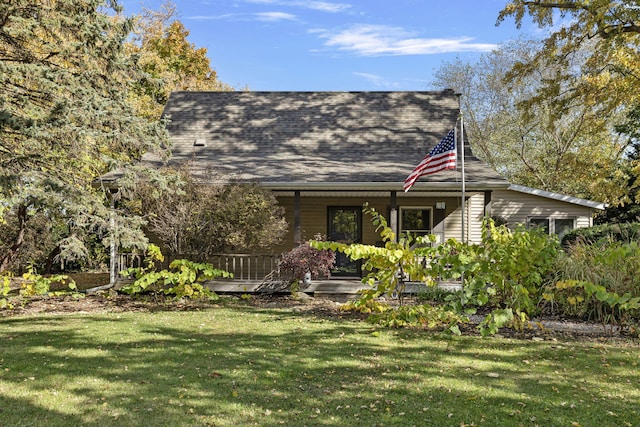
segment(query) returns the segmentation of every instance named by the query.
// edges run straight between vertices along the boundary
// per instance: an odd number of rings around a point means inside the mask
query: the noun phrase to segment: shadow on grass
[[[459,425],[463,424],[512,425],[597,425],[637,423],[638,386],[640,378],[632,364],[638,362],[638,347],[619,349],[579,343],[554,343],[438,336],[421,331],[384,331],[372,334],[372,328],[360,322],[302,315],[293,311],[236,307],[194,312],[115,313],[86,316],[53,316],[0,320],[0,399],[5,425],[35,425],[45,418],[48,426],[79,425],[214,425],[218,426],[275,425],[341,426],[346,425]]]

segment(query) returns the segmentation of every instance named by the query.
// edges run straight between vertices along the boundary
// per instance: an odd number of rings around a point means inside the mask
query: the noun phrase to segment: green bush
[[[441,255],[437,258],[441,269],[440,276],[455,278],[464,275],[464,283],[463,290],[449,299],[456,310],[461,311],[476,306],[487,306],[493,310],[485,319],[479,327],[483,335],[496,333],[500,326],[510,325],[517,329],[522,329],[529,318],[537,313],[544,286],[552,275],[554,263],[559,251],[559,244],[556,237],[548,235],[539,229],[528,230],[521,226],[512,231],[505,226],[496,226],[491,218],[484,223],[482,245],[466,244],[451,240],[440,247]]]
[[[509,325],[521,330],[530,316],[537,313],[544,286],[552,271],[552,267],[559,250],[558,240],[540,230],[527,230],[521,227],[513,231],[504,226],[496,227],[493,221],[489,220],[485,223],[482,245],[462,243],[452,238],[436,247],[431,245],[434,241],[432,236],[414,238],[409,235],[400,236],[398,240],[384,218],[372,209],[367,209],[384,242],[384,247],[356,244],[349,245],[333,242],[311,242],[313,247],[342,252],[354,260],[363,259],[363,268],[371,272],[362,280],[373,287],[361,292],[361,299],[350,304],[349,309],[372,314],[378,324],[390,326],[400,326],[412,324],[447,324],[450,331],[455,332],[454,323],[459,323],[480,306],[488,306],[493,310],[480,325],[480,332],[484,335],[495,334],[500,327]],[[405,275],[434,288],[439,279],[464,279],[463,290],[448,296],[446,305],[440,311],[423,308],[390,308],[376,300],[379,296],[396,292],[402,296]],[[460,316],[450,316],[451,312]]]
[[[567,252],[558,257],[555,264],[556,280],[545,292],[545,298],[553,310],[562,315],[575,316],[609,324],[620,324],[640,319],[640,312],[631,304],[622,304],[619,300],[640,297],[640,244],[636,241],[624,242],[602,239],[595,243],[577,242],[568,248]],[[588,292],[594,288],[599,291]]]
[[[80,296],[82,295],[77,293],[77,287],[75,281],[66,275],[55,275],[45,276],[38,274],[33,266],[28,266],[27,272],[22,275],[23,280],[21,284],[20,295],[28,297],[39,295],[45,295],[49,294],[56,295],[65,295],[70,293],[75,296]],[[51,292],[51,284],[56,284],[60,286],[69,288],[66,290]]]
[[[12,275],[8,273],[4,273],[0,277],[0,309],[12,308],[12,305],[8,302],[7,296],[10,291],[10,284],[12,279]]]
[[[211,264],[197,263],[183,259],[179,259],[171,262],[168,270],[154,271],[146,271],[142,269],[130,269],[123,273],[127,275],[133,274],[136,278],[134,282],[121,288],[122,292],[129,294],[138,294],[146,292],[168,295],[177,299],[186,298],[198,298],[217,299],[217,294],[202,285],[206,281],[218,277],[232,277],[231,273],[214,268]]]
[[[576,229],[566,234],[561,241],[564,248],[568,248],[578,242],[595,243],[603,239],[623,242],[638,241],[640,238],[640,223],[636,222],[630,223],[604,224],[586,228]]]

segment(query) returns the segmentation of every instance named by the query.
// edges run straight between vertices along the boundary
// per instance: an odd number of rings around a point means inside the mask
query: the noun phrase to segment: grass
[[[18,426],[192,426],[577,426],[640,426],[640,349],[637,342],[527,341],[502,338],[450,337],[414,330],[376,330],[359,321],[319,318],[285,309],[264,309],[239,306],[187,312],[148,312],[48,315],[0,318],[0,424]]]

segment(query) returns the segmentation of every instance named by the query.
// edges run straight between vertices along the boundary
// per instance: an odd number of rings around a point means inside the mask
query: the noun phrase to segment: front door
[[[328,240],[348,244],[361,242],[362,218],[362,209],[359,207],[328,207]],[[344,253],[337,252],[335,266],[332,271],[332,275],[337,276],[342,276],[361,277],[361,261],[351,261]]]

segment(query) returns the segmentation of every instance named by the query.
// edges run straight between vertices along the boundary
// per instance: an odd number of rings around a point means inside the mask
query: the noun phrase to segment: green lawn
[[[84,314],[1,318],[0,325],[0,424],[15,426],[182,426],[473,426],[640,426],[640,348],[638,342],[531,341],[499,338],[447,337],[422,331],[392,330],[375,331],[367,324],[352,320],[324,319],[288,310],[230,307],[187,312],[176,311]]]

